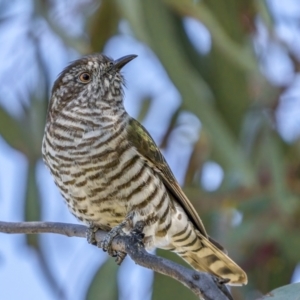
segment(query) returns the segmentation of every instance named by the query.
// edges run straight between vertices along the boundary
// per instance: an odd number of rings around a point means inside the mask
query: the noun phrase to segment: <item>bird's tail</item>
[[[174,245],[176,250],[174,252],[176,253],[189,263],[191,266],[197,270],[207,272],[212,274],[218,277],[229,280],[228,285],[240,285],[247,284],[247,276],[245,272],[234,262],[228,257],[226,253],[221,250],[215,245],[219,245],[218,244],[205,237],[199,232],[196,230],[191,228],[191,233],[188,239],[191,241],[189,242],[185,239],[184,245],[180,245],[176,242],[172,245]],[[180,242],[180,238],[176,241]]]

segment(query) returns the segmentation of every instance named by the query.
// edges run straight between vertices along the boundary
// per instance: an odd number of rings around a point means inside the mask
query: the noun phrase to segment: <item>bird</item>
[[[206,272],[226,281],[230,285],[242,285],[247,283],[247,275],[227,254],[223,247],[209,236],[197,212],[184,193],[161,152],[148,131],[136,120],[127,113],[123,104],[125,80],[121,70],[128,63],[137,57],[137,55],[127,55],[115,60],[101,53],[96,53],[85,56],[72,62],[60,73],[53,86],[49,103],[42,146],[43,159],[51,174],[71,213],[79,220],[85,223],[92,231],[100,229],[107,231],[107,236],[99,246],[111,254],[119,256],[121,262],[123,258],[121,254],[111,250],[111,241],[116,235],[129,234],[138,222],[143,222],[143,243],[146,249],[160,248],[175,252],[197,270]]]

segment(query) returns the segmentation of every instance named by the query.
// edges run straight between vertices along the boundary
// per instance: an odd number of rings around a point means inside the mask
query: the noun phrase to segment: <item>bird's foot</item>
[[[106,235],[102,241],[97,244],[98,247],[102,248],[105,252],[107,251],[110,256],[115,257],[116,257],[116,261],[119,266],[122,263],[125,258],[127,254],[125,252],[117,251],[112,249],[112,243],[113,239],[117,236],[124,236],[125,234],[123,230],[126,227],[132,227],[132,224],[133,214],[129,214],[124,221],[110,230]]]
[[[98,244],[96,240],[95,235],[98,230],[107,231],[107,233],[110,229],[110,227],[103,225],[97,225],[91,222],[90,224],[89,222],[89,227],[88,227],[86,232],[86,236],[88,243],[94,245],[94,246],[98,246]]]
[[[102,251],[108,252],[109,255],[114,256],[115,256],[115,251],[111,248],[112,241],[115,237],[120,235],[122,236],[126,234],[123,232],[123,228],[127,226],[128,222],[128,220],[126,219],[118,225],[112,228],[106,235],[103,240],[98,243],[98,247],[102,248],[104,250]]]
[[[137,244],[140,246],[144,247],[143,241],[144,237],[143,228],[144,230],[145,223],[142,221],[138,221],[140,222],[137,222],[133,229],[130,232],[130,243],[133,244]],[[112,256],[116,257],[116,261],[119,266],[123,261],[125,258],[127,254],[124,252],[118,251],[114,251]],[[122,230],[119,234],[122,236],[126,235],[125,234]]]
[[[99,229],[100,228],[94,225],[92,223],[88,229],[87,227],[86,236],[88,243],[96,246],[97,244],[97,242],[95,238],[95,234]]]
[[[130,234],[131,238],[133,241],[133,243],[138,243],[143,244],[143,242],[145,235],[143,232],[143,230],[145,226],[145,222],[143,221],[138,221],[135,225],[133,229],[131,230]]]
[[[86,235],[86,236],[88,243],[103,249],[103,251],[107,251],[110,256],[115,257],[116,257],[116,261],[119,266],[122,263],[126,256],[126,253],[120,251],[116,251],[112,249],[111,244],[114,237],[118,235],[124,235],[124,233],[122,230],[123,226],[124,227],[122,223],[121,224],[115,227],[109,231],[109,229],[98,226],[91,223],[89,228],[87,228]],[[96,241],[95,235],[98,230],[108,231],[108,232],[103,241],[99,242]]]
[[[129,215],[123,222],[113,228],[109,231],[101,242],[96,242],[95,235],[98,230],[102,230],[107,231],[107,229],[97,225],[91,224],[87,231],[86,235],[88,243],[95,245],[100,248],[101,248],[111,256],[116,258],[116,261],[119,266],[125,258],[127,254],[121,251],[117,251],[112,248],[112,243],[113,239],[117,236],[125,236],[123,229],[129,226],[133,229],[130,232],[130,238],[132,239],[132,243],[138,243],[143,245],[144,234],[143,231],[145,224],[143,221],[138,221],[133,228],[132,227],[132,215]]]

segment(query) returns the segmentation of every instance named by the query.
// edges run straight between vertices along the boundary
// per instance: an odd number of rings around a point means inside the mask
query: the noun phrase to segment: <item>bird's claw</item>
[[[145,228],[145,223],[142,221],[138,221],[135,225],[133,229],[130,233],[131,237],[135,240],[135,242],[143,243],[143,238],[144,240],[145,234],[143,232],[144,226]]]
[[[127,226],[132,219],[129,217],[124,221],[110,230],[106,235],[103,240],[97,243],[95,237],[95,233],[101,228],[92,224],[90,226],[87,230],[86,234],[87,240],[90,244],[97,245],[97,247],[101,248],[111,256],[116,258],[116,262],[119,266],[123,261],[127,255],[125,252],[117,251],[112,248],[112,243],[113,239],[117,236],[124,236],[123,228]],[[144,236],[143,230],[145,225],[143,221],[140,221],[135,224],[134,228],[130,231],[130,235],[134,242],[142,243]]]
[[[123,261],[127,255],[125,252],[117,251],[115,256],[113,257],[116,257],[115,262],[119,265],[121,265]]]
[[[103,249],[103,251],[108,252],[109,255],[114,257],[117,253],[117,251],[113,250],[111,245],[114,238],[117,236],[121,235],[121,236],[125,235],[123,231],[122,230],[123,226],[118,225],[110,230],[106,235],[103,240],[98,243],[97,245],[98,247]]]
[[[128,222],[132,220],[131,219],[127,219],[121,223],[110,230],[106,235],[103,240],[98,243],[97,245],[98,247],[103,249],[103,251],[107,252],[110,256],[115,257],[116,257],[116,261],[119,266],[122,263],[126,256],[126,253],[119,251],[114,250],[112,247],[112,243],[113,239],[117,236],[123,236],[126,234],[123,232],[123,228],[128,225]]]
[[[87,240],[89,244],[96,245],[97,245],[97,242],[95,238],[95,234],[99,229],[100,228],[94,225],[90,225],[90,226],[91,227],[87,228],[86,235]]]

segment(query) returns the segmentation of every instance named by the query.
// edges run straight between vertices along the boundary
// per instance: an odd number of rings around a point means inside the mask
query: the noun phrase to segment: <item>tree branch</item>
[[[211,300],[232,300],[232,297],[228,291],[224,283],[217,278],[209,274],[186,268],[180,265],[168,260],[148,253],[140,242],[133,236],[118,236],[113,239],[112,246],[114,250],[127,253],[133,260],[137,264],[157,272],[171,277],[179,281],[197,295],[200,299]],[[12,234],[21,234],[55,233],[68,236],[69,237],[86,237],[87,227],[83,225],[72,224],[51,222],[4,222],[0,221],[0,232]],[[97,231],[95,235],[96,242],[99,242],[104,239],[107,232],[103,231]]]

